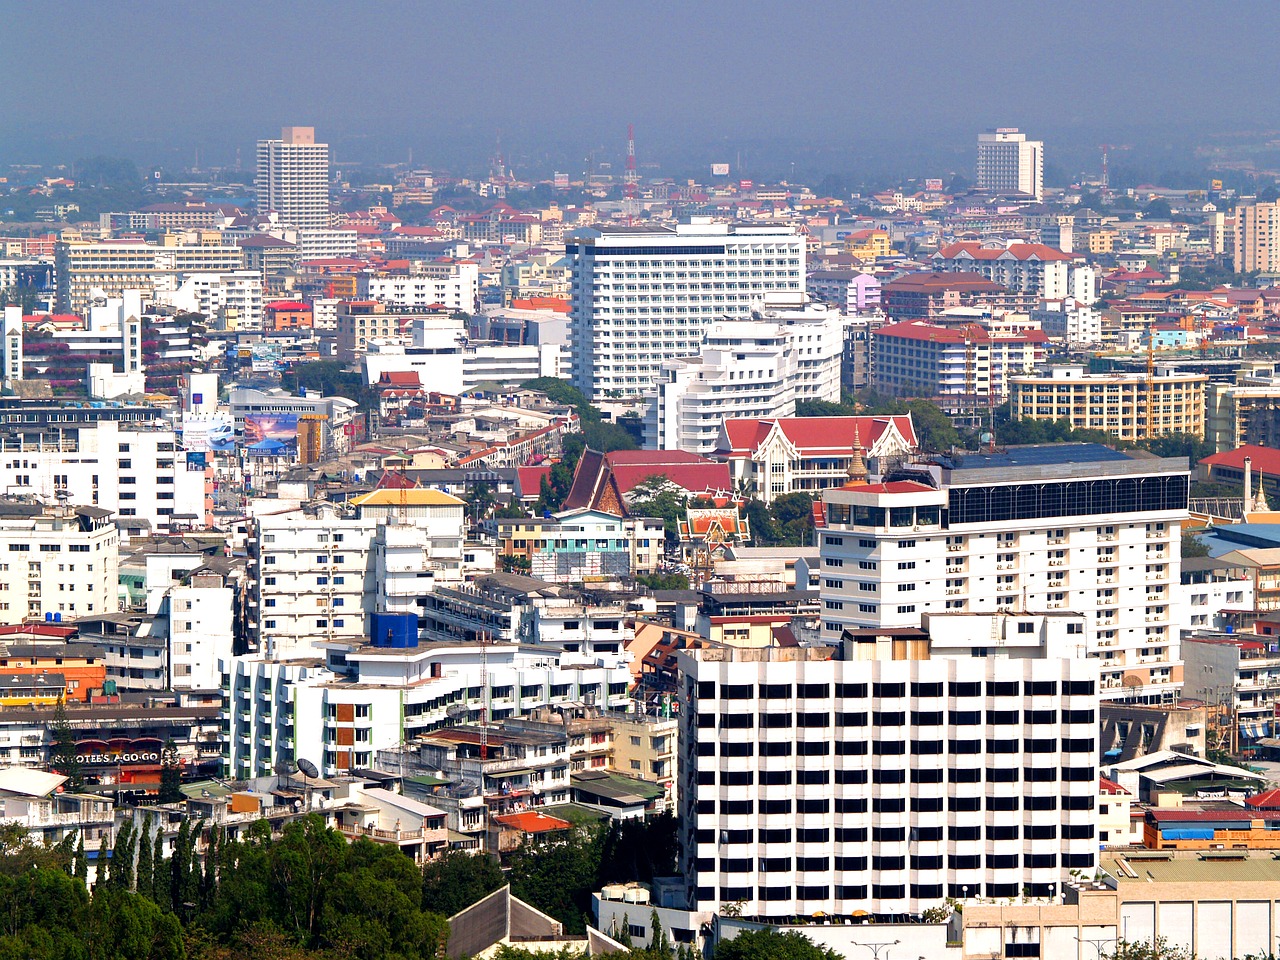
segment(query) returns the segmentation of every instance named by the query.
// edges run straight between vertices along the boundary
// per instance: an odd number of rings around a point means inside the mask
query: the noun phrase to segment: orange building
[[[270,332],[279,332],[302,329],[310,329],[313,324],[313,313],[311,307],[302,302],[292,301],[277,301],[264,305],[264,328]]]

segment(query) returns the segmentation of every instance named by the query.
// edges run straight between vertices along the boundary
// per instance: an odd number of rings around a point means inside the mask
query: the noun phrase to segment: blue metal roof
[[[1128,460],[1132,458],[1126,452],[1115,450],[1100,443],[1056,443],[1040,445],[1016,446],[993,453],[967,453],[957,458],[956,467],[964,469],[1004,468],[1027,466],[1036,466]]]

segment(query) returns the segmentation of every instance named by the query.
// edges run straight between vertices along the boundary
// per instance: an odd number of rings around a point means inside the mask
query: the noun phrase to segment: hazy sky
[[[1050,2],[724,2],[412,3],[316,0],[304,2],[183,2],[0,0],[0,162],[123,152],[142,162],[191,163],[198,147],[205,163],[230,163],[238,146],[249,164],[252,141],[288,123],[311,124],[334,146],[335,159],[403,160],[411,147],[424,164],[487,155],[500,128],[507,153],[525,162],[578,163],[590,151],[620,154],[627,122],[635,122],[642,159],[698,158],[748,149],[802,152],[814,143],[854,150],[913,145],[971,153],[974,131],[989,125],[1018,125],[1050,140],[1140,139],[1171,131],[1170,140],[1244,128],[1280,127],[1280,62],[1264,53],[1280,25],[1280,4]]]

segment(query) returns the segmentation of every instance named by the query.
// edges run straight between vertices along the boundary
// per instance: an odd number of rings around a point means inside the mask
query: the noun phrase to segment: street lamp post
[[[873,956],[873,960],[880,960],[880,951],[884,948],[884,959],[888,960],[890,947],[900,944],[901,940],[895,940],[891,942],[882,942],[860,943],[859,945],[872,951]]]
[[[1102,960],[1102,949],[1104,944],[1112,943],[1116,942],[1115,938],[1082,938],[1077,935],[1076,940],[1080,943],[1088,943],[1093,945],[1097,954],[1097,960]]]

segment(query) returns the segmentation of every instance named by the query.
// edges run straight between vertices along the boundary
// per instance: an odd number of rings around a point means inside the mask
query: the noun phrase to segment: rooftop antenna
[[[633,124],[628,124],[627,133],[627,155],[624,179],[624,209],[626,213],[628,227],[633,225],[638,205],[637,198],[638,176],[636,161],[634,130]]]

